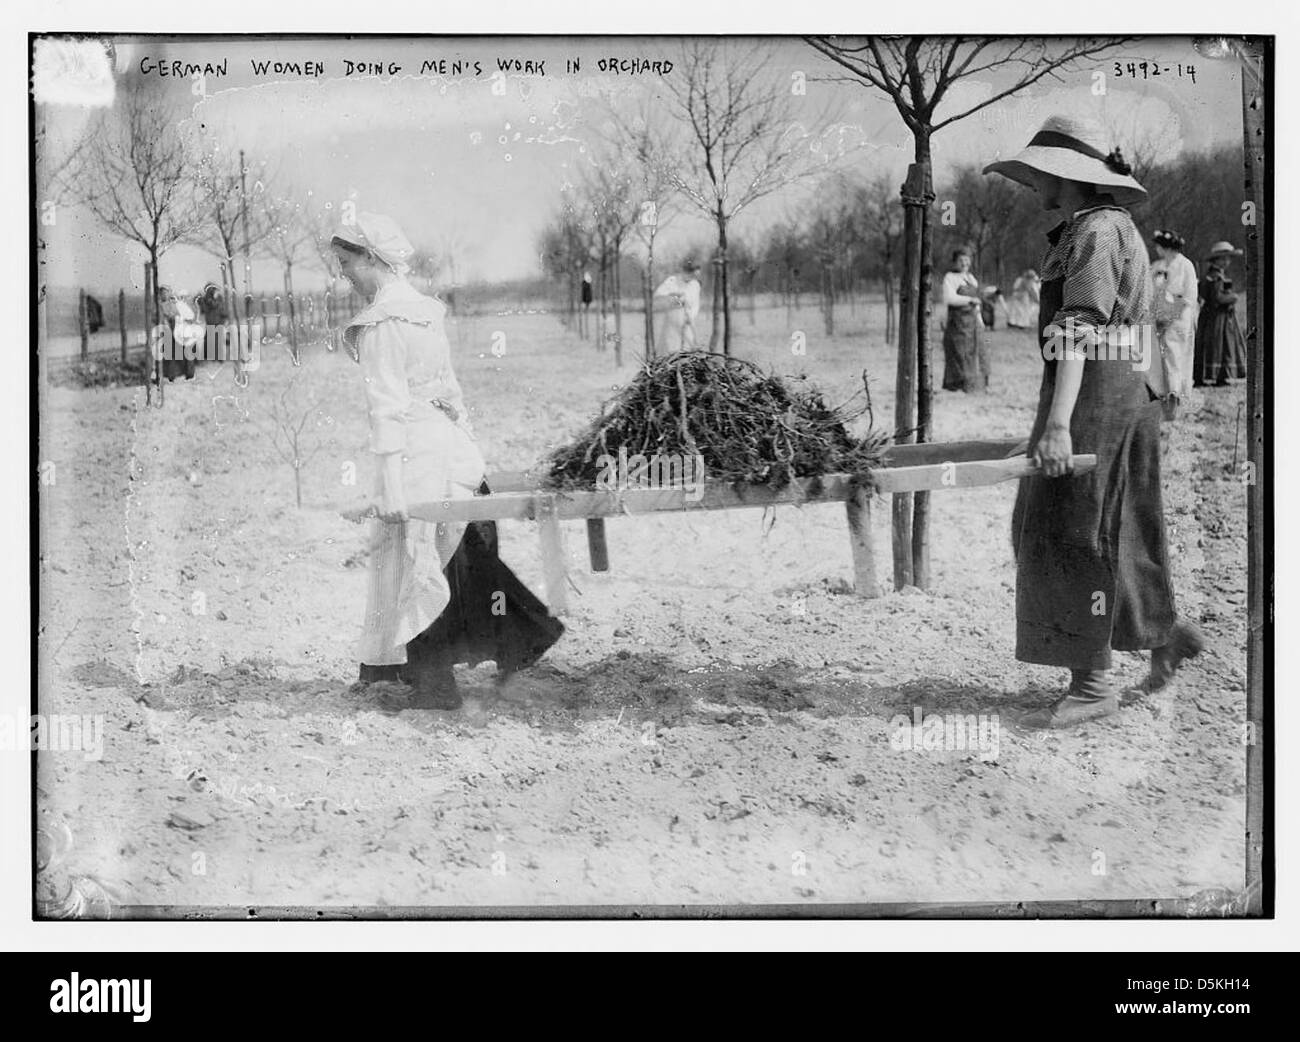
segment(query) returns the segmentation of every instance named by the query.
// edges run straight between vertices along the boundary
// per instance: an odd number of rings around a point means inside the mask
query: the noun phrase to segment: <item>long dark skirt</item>
[[[945,390],[964,391],[978,391],[988,389],[988,372],[987,361],[982,356],[977,319],[975,309],[970,307],[959,308],[949,307],[943,338],[945,365],[942,385]]]
[[[450,588],[450,602],[436,621],[407,644],[408,663],[427,661],[474,666],[486,661],[494,661],[503,676],[534,663],[562,636],[565,627],[498,557],[496,522],[469,522],[459,547],[443,571]]]
[[[1016,657],[1021,661],[1084,670],[1110,669],[1112,650],[1152,649],[1167,643],[1176,615],[1167,557],[1160,474],[1161,402],[1151,400],[1143,375],[1126,361],[1099,359],[1085,361],[1082,383],[1070,423],[1073,452],[1097,454],[1098,468],[1087,474],[1022,479],[1012,519],[1012,539],[1017,561],[1016,607],[1017,625]],[[1055,391],[1056,361],[1046,359],[1030,453],[1042,435]],[[1050,316],[1059,308],[1060,280],[1044,284],[1044,315]]]
[[[196,374],[197,364],[196,359],[182,358],[164,358],[161,363],[161,377],[173,382],[177,377],[183,377],[188,380],[192,380]],[[172,334],[172,347],[173,353],[181,353],[184,349],[175,341],[175,320],[169,320]]]
[[[1198,321],[1194,348],[1193,373],[1195,386],[1226,383],[1229,378],[1242,379],[1246,374],[1246,355],[1244,338],[1236,318],[1235,307],[1205,304]]]

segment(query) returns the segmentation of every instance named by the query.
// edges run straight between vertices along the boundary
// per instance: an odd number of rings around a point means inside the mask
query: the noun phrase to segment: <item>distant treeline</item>
[[[835,306],[853,294],[883,294],[892,309],[901,258],[902,209],[896,180],[881,174],[869,181],[839,175],[820,186],[811,205],[755,234],[739,221],[727,247],[732,289],[742,297],[761,295],[797,305],[810,293],[819,299],[829,332],[833,332]],[[1048,231],[1065,215],[1042,211],[1038,196],[1004,178],[981,174],[982,164],[972,163],[957,169],[949,180],[936,187],[933,260],[935,293],[954,249],[964,245],[974,252],[974,269],[981,280],[1009,291],[1016,277],[1027,268],[1040,268]],[[1206,248],[1222,238],[1241,246],[1244,239],[1242,148],[1223,146],[1209,151],[1190,153],[1137,172],[1150,197],[1131,211],[1148,245],[1155,228],[1175,230],[1187,240],[1187,254],[1200,269]],[[568,252],[567,261],[551,265],[551,278],[527,283],[529,297],[548,284],[551,303],[566,312],[573,306],[582,270],[596,270],[600,260]],[[657,278],[672,271],[679,258],[690,253],[700,260],[705,306],[712,297],[714,245],[705,239],[671,258],[657,258]],[[631,250],[618,256],[619,286],[638,286],[644,260]]]

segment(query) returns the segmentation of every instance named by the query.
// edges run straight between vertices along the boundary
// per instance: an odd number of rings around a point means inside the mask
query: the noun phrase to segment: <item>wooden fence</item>
[[[307,345],[328,343],[337,348],[337,334],[363,304],[355,292],[337,293],[327,291],[311,293],[262,293],[240,297],[234,310],[227,304],[228,324],[252,325],[252,334],[264,344],[285,344],[296,359]],[[147,289],[140,301],[129,301],[125,290],[119,290],[115,298],[102,299],[79,289],[76,304],[77,344],[65,344],[67,337],[47,337],[47,364],[50,368],[69,367],[81,362],[116,359],[124,363],[148,357],[149,339],[145,318],[151,310]],[[99,340],[109,331],[116,345],[112,347],[92,347],[92,319],[99,317]],[[185,298],[200,322],[203,316],[195,298]],[[51,349],[51,344],[68,350]]]

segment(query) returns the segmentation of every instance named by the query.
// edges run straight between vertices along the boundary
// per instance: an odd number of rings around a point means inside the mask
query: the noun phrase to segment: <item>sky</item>
[[[168,108],[187,133],[196,128],[270,166],[279,184],[336,204],[392,215],[416,245],[456,259],[459,281],[528,277],[539,273],[538,238],[559,207],[560,189],[590,162],[604,97],[631,105],[644,100],[667,120],[669,72],[633,63],[680,62],[681,40],[670,38],[472,37],[371,39],[175,38],[114,38],[111,63],[102,74],[115,88],[137,87]],[[957,164],[988,161],[1019,151],[1050,113],[1084,114],[1155,141],[1163,158],[1240,139],[1240,74],[1234,61],[1205,58],[1184,38],[1150,38],[996,104],[941,131],[934,139],[936,184]],[[847,144],[846,171],[862,178],[884,171],[901,182],[911,155],[911,137],[891,102],[872,89],[838,80],[845,72],[799,39],[763,39],[760,74],[773,90],[791,90],[792,117],[807,131]],[[48,281],[55,285],[139,289],[144,253],[104,233],[86,212],[65,204],[49,233]],[[43,55],[37,50],[38,124],[47,130],[53,151],[76,139],[99,109],[41,79]],[[816,188],[806,183],[756,204],[737,218],[732,234],[753,240],[773,221],[798,214]],[[164,281],[193,292],[217,274],[216,260],[196,248],[180,245],[163,259]],[[665,225],[659,248],[661,258],[708,240],[711,231],[698,217],[684,213]],[[958,111],[1002,88],[1009,76],[990,72],[957,84],[940,113]],[[159,75],[174,62],[225,64],[226,75],[207,74],[200,90],[189,76]],[[254,72],[253,62],[323,62],[321,77]],[[1147,59],[1171,71],[1153,79],[1128,75],[1127,64]],[[269,263],[256,263],[254,284],[274,286],[280,277]],[[725,46],[742,53],[753,41],[728,38]],[[85,99],[102,104],[112,93],[106,88]],[[1104,96],[1096,88],[1098,70],[1106,71]],[[379,76],[363,72],[363,63],[380,66]]]

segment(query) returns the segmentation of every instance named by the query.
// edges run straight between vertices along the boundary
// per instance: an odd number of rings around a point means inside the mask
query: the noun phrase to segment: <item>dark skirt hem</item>
[[[564,626],[498,557],[495,522],[469,522],[460,544],[444,570],[450,590],[450,602],[437,619],[407,645],[408,662],[433,662],[474,666],[492,660],[503,676],[536,663],[564,634]]]

